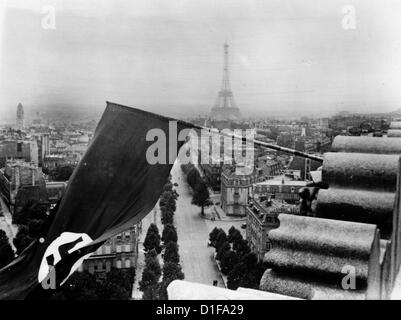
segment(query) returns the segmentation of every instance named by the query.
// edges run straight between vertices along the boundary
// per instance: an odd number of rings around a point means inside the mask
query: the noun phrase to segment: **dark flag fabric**
[[[13,261],[0,270],[0,299],[25,299],[34,289],[41,288],[50,276],[55,276],[57,286],[63,284],[71,273],[78,268],[82,261],[86,258],[109,238],[122,232],[137,223],[151,211],[157,202],[180,148],[185,142],[177,139],[177,132],[187,129],[189,125],[183,122],[175,122],[176,130],[172,130],[171,122],[176,120],[137,109],[108,102],[106,108],[86,152],[71,176],[65,193],[49,219],[47,230]],[[155,135],[150,133],[155,131],[164,133],[166,138],[156,142],[163,148],[156,150],[155,155],[166,160],[154,163],[154,159],[149,161],[149,149],[156,141]]]

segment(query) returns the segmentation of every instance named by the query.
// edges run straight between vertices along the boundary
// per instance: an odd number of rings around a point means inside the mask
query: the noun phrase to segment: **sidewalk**
[[[248,219],[245,217],[235,217],[227,216],[221,208],[217,205],[213,205],[209,207],[204,209],[204,214],[206,215],[202,216],[201,214],[198,215],[204,219],[220,221],[229,222],[234,222],[245,221]]]
[[[138,253],[138,257],[136,269],[136,274],[131,297],[135,300],[141,300],[143,293],[139,288],[139,282],[142,278],[142,274],[145,267],[145,253],[143,249],[143,243],[145,239],[148,228],[151,223],[156,223],[160,233],[162,232],[162,226],[160,216],[159,204],[157,203],[155,207],[150,214],[145,217],[142,221],[142,232],[141,232],[138,244],[139,246]]]

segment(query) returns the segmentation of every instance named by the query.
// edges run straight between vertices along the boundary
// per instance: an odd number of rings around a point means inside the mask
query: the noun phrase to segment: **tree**
[[[176,263],[170,262],[166,262],[163,267],[163,282],[168,283],[168,284],[172,281],[177,279],[181,280],[184,279],[184,275],[183,273],[180,265]]]
[[[176,228],[171,224],[166,224],[163,230],[162,236],[162,240],[164,243],[165,244],[171,241],[173,242],[177,242],[178,238]]]
[[[105,282],[100,285],[99,286],[96,291],[97,299],[102,300],[129,300],[130,298],[130,291],[126,290],[124,287],[120,286],[117,284],[106,280]]]
[[[209,239],[211,246],[215,247],[217,238],[222,229],[216,227],[210,232],[209,237]]]
[[[7,235],[5,231],[0,229],[0,269],[4,266],[8,265],[14,258],[14,253],[12,248],[10,245]]]
[[[246,266],[243,262],[239,262],[241,263],[236,264],[229,274],[228,273],[227,281],[227,285],[228,289],[236,290],[239,286],[243,287],[243,276],[248,273],[248,270]]]
[[[227,242],[227,236],[224,230],[223,229],[219,229],[219,233],[216,236],[215,244],[216,252],[217,252],[224,243]]]
[[[159,277],[151,270],[147,268],[145,268],[142,274],[142,278],[140,282],[139,281],[139,286],[140,290],[144,292],[146,289],[147,288],[154,285],[158,283],[158,281]]]
[[[162,281],[163,282],[159,283],[158,292],[158,297],[156,297],[160,300],[168,300],[168,297],[167,288],[169,284],[169,283]],[[177,264],[173,264],[171,265],[175,265]]]
[[[19,254],[34,241],[34,238],[30,236],[28,226],[24,225],[21,225],[18,230],[17,234],[13,240],[13,243],[16,249],[16,253]]]
[[[126,300],[130,299],[130,295],[132,288],[132,284],[134,280],[135,273],[134,269],[122,270],[113,268],[106,276],[104,279],[97,278],[96,276],[86,271],[82,272],[74,272],[64,285],[56,289],[50,297],[53,300],[92,300],[96,299],[103,300]]]
[[[77,272],[73,273],[64,285],[56,289],[52,296],[49,298],[52,300],[92,300],[97,299],[97,285],[95,276],[86,271],[82,272]]]
[[[166,225],[167,224],[173,224],[173,222],[174,212],[166,206],[162,206],[161,208],[160,206],[161,212],[161,218],[162,224]]]
[[[146,287],[143,292],[142,300],[160,300],[159,295],[160,294],[159,289],[160,285],[158,282],[157,284],[153,284]]]
[[[242,262],[247,266],[248,270],[252,270],[256,269],[258,262],[258,260],[256,254],[252,252],[245,254],[242,258]]]
[[[163,187],[163,193],[167,191],[172,191],[173,189],[173,185],[171,181],[169,181],[171,180],[167,181],[165,185]]]
[[[57,181],[65,181],[69,180],[75,168],[75,166],[71,165],[61,165],[63,166],[59,166],[53,169],[49,172],[49,176],[50,176],[52,180]]]
[[[197,170],[193,164],[190,164],[191,167],[187,173],[187,182],[193,190],[194,188],[195,190],[196,185],[200,183],[202,179],[201,178],[199,171]]]
[[[167,262],[177,263],[178,264],[180,259],[179,256],[178,251],[178,247],[177,243],[173,242],[168,242],[165,248],[164,255],[164,260],[165,264]]]
[[[97,299],[104,300],[129,300],[132,287],[133,275],[123,271],[123,270],[113,268],[111,271],[106,274],[106,278],[102,281],[98,281],[96,291]]]
[[[237,252],[240,257],[244,256],[250,252],[250,249],[247,241],[243,239],[241,240],[235,241],[233,244],[233,249]]]
[[[148,269],[152,271],[157,277],[158,279],[161,275],[161,269],[159,261],[155,250],[153,248],[145,257],[145,269]]]
[[[221,269],[223,274],[226,275],[230,272],[239,261],[239,259],[238,254],[231,250],[226,250],[222,255],[222,257],[220,263]]]
[[[170,283],[175,280],[180,280],[184,279],[184,275],[183,273],[180,265],[175,263],[170,262],[166,262],[163,267],[163,279],[159,287],[159,294],[158,298],[162,300],[166,300],[168,299],[167,288]]]
[[[183,280],[184,278],[184,274],[180,265],[180,264],[175,263],[171,262],[166,262],[163,267],[163,282],[167,284],[167,285],[174,280]]]
[[[231,245],[226,241],[222,243],[218,249],[216,247],[216,258],[217,260],[221,260],[223,256],[226,252],[231,250]]]
[[[145,257],[145,267],[142,274],[142,278],[139,284],[140,290],[144,292],[145,297],[153,297],[153,293],[161,275],[161,269],[158,258],[156,249],[151,249],[153,250],[148,251]],[[152,227],[153,231],[154,233],[156,228]]]
[[[33,201],[29,201],[21,210],[16,211],[13,215],[13,224],[22,225],[28,225],[31,220],[40,220],[44,221],[48,218],[47,214],[48,208],[47,206]]]
[[[176,194],[171,191],[166,191],[168,192],[163,192],[159,200],[159,206],[162,207],[166,207],[166,209],[172,212],[175,212],[176,210]]]
[[[143,244],[145,251],[147,252],[153,249],[159,254],[161,252],[160,239],[159,231],[157,227],[153,222],[149,227]]]
[[[47,205],[40,204],[33,201],[29,201],[22,209],[15,212],[13,216],[13,223],[19,226],[17,234],[13,241],[14,245],[17,250],[17,254],[21,253],[32,241],[40,236],[44,225],[48,217],[48,209]]]
[[[229,229],[227,239],[229,243],[232,243],[236,241],[242,240],[243,238],[240,231],[233,226]]]
[[[192,200],[192,204],[196,205],[200,207],[201,207],[201,214],[204,215],[204,207],[207,206],[211,205],[211,203],[209,191],[206,184],[202,181],[203,182],[198,183],[194,189],[193,197]]]
[[[239,287],[251,288],[258,289],[259,287],[260,281],[266,268],[265,263],[257,261],[257,256],[253,253],[248,253],[240,257],[240,262],[235,265],[228,275],[228,281],[227,285],[229,289],[235,290]]]

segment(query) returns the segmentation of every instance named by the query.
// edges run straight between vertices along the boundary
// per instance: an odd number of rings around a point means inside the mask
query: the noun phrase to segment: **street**
[[[180,168],[180,164],[176,162],[172,170],[172,182],[179,185],[175,187],[179,195],[177,203],[177,209],[174,217],[178,235],[179,250],[183,271],[185,275],[185,280],[212,285],[214,280],[217,280],[219,286],[224,286],[221,276],[215,263],[213,258],[214,248],[208,248],[207,243],[209,238],[209,234],[215,226],[222,228],[227,232],[229,228],[233,225],[240,230],[241,221],[212,221],[200,217],[200,208],[191,204],[192,195],[190,187],[186,184],[185,176]]]
[[[239,228],[244,221],[238,220],[233,221],[221,220],[211,221],[200,216],[200,208],[191,204],[192,194],[191,188],[187,185],[185,176],[182,171],[178,162],[176,162],[173,167],[171,172],[172,178],[172,184],[176,183],[179,185],[174,187],[179,195],[177,202],[177,208],[174,217],[174,223],[177,229],[179,250],[181,266],[185,276],[185,280],[210,285],[212,285],[214,280],[218,280],[218,286],[225,287],[222,278],[214,260],[213,256],[215,249],[207,246],[209,234],[215,226],[224,229],[227,233],[229,228],[233,225],[243,233],[243,230]],[[142,273],[144,266],[144,261],[143,242],[148,228],[150,224],[156,222],[161,235],[163,228],[160,218],[160,212],[158,203],[154,210],[145,217],[142,221],[142,232],[139,242],[139,254],[137,268],[137,274],[132,297],[135,299],[141,299],[142,293],[139,289],[139,282],[142,277]],[[204,211],[213,210],[209,208]],[[159,262],[163,263],[161,257]]]

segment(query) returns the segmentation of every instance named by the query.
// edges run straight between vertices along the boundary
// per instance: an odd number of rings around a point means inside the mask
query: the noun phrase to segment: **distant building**
[[[291,161],[289,165],[288,169],[295,171],[300,171],[301,175],[301,179],[307,179],[309,175],[309,172],[312,171],[317,170],[321,165],[321,163],[316,161],[297,156],[294,156]]]
[[[40,203],[48,203],[46,190],[44,176],[41,170],[37,165],[19,160],[8,160],[4,168],[0,170],[0,179],[1,189],[3,196],[6,200],[10,208],[14,208],[14,212],[23,207],[27,202],[32,201]]]
[[[264,254],[269,251],[271,246],[268,235],[271,230],[277,228],[279,225],[278,215],[282,213],[295,214],[299,214],[299,207],[295,205],[287,205],[284,201],[272,200],[268,200],[264,197],[260,198],[257,197],[250,199],[247,207],[246,238],[251,249],[257,256],[259,260],[263,260]]]
[[[38,165],[39,161],[38,152],[38,145],[36,139],[31,139],[29,140],[8,140],[0,141],[0,167],[4,167],[7,159],[19,159],[23,160],[27,162],[31,162]]]
[[[281,172],[281,165],[279,161],[278,161],[274,158],[267,155],[262,156],[258,157],[256,161],[257,167],[261,169],[264,176],[269,177],[273,177],[279,175]]]
[[[246,207],[248,202],[248,198],[253,184],[259,181],[259,179],[263,179],[260,174],[259,170],[253,169],[251,173],[242,174],[241,171],[249,170],[250,169],[238,166],[232,166],[224,169],[221,178],[221,207],[227,215],[238,216],[246,216]]]
[[[140,224],[132,226],[129,230],[109,239],[95,252],[87,259],[83,262],[78,271],[85,271],[102,276],[112,268],[123,269],[135,268],[137,263],[138,253],[138,244],[139,234],[141,230],[141,225]]]
[[[215,191],[219,191],[221,187],[221,181],[222,165],[218,164],[212,164],[206,163],[204,164],[200,163],[199,165],[201,168],[204,175],[206,179],[207,184]]]
[[[212,120],[219,121],[223,122],[236,121],[241,119],[241,114],[239,108],[235,105],[233,94],[231,90],[229,76],[228,50],[229,46],[228,44],[224,44],[224,64],[222,85],[221,89],[218,94],[216,102],[210,113],[210,117]],[[218,127],[225,126],[227,129],[229,124],[219,124]]]
[[[67,186],[67,182],[61,181],[55,181],[53,182],[46,182],[46,188],[48,196],[48,200],[51,205],[55,204],[60,200],[63,195],[65,191]]]
[[[19,103],[17,107],[16,118],[16,128],[19,130],[23,130],[24,128],[24,111],[23,107],[21,103]]]
[[[50,152],[50,148],[49,135],[47,134],[42,134],[37,138],[38,142],[38,150],[39,158],[38,163],[39,161],[39,166],[43,167],[45,156],[49,154]]]
[[[67,163],[66,158],[66,156],[61,154],[47,154],[49,155],[45,155],[43,162],[43,167],[48,169],[50,170]]]
[[[15,200],[13,208],[13,214],[21,211],[24,207],[32,205],[32,203],[48,206],[49,204],[46,188],[43,184],[39,185],[24,185],[19,188],[16,194]]]
[[[307,182],[305,181],[288,180],[283,177],[279,178],[256,183],[252,189],[253,194],[266,197],[266,199],[273,199],[285,201],[291,204],[297,203],[300,199],[298,193],[301,188],[306,186]]]

